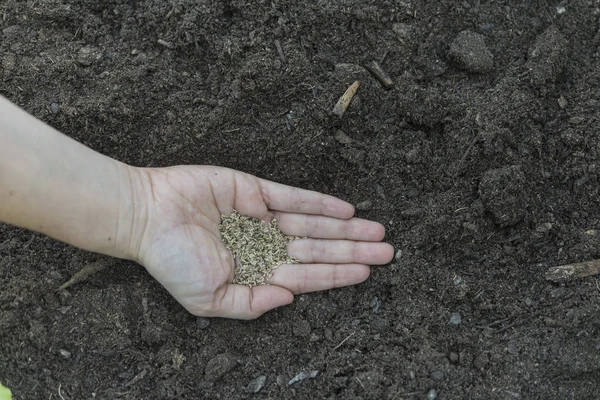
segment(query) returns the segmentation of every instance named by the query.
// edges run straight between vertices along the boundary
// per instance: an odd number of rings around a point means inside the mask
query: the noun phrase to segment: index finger
[[[297,188],[261,179],[260,180],[261,193],[264,201],[268,208],[272,210],[304,214],[322,215],[342,219],[349,219],[353,217],[354,213],[354,207],[350,204],[342,200],[332,196],[313,191]]]

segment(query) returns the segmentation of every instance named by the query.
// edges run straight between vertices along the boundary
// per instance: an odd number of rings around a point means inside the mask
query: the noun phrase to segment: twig
[[[275,40],[274,43],[280,59],[283,64],[285,64],[286,63],[286,59],[285,54],[283,50],[283,48],[279,40]]]
[[[57,291],[62,291],[74,285],[85,282],[92,276],[97,273],[105,269],[106,265],[100,262],[93,262],[85,266],[79,271],[73,275],[71,279],[59,287]]]
[[[474,138],[459,161],[459,162],[453,175],[453,177],[455,177],[459,174],[462,167],[475,144],[479,141],[480,137],[480,136],[479,132]]]
[[[386,90],[391,88],[394,84],[394,81],[390,77],[383,69],[377,61],[373,60],[371,63],[365,64],[364,67],[381,83]]]
[[[356,379],[359,383],[363,389],[363,390],[367,390],[366,389],[364,385],[361,380],[357,377],[355,377]]]
[[[340,98],[334,107],[332,112],[339,117],[342,118],[344,114],[356,92],[359,87],[359,81],[355,81],[345,92]]]
[[[568,264],[549,268],[545,275],[545,279],[555,282],[565,282],[577,279],[600,274],[600,259],[580,263]]]
[[[157,42],[159,44],[170,49],[173,49],[174,47],[171,43],[166,41],[162,39],[158,39]]]
[[[58,389],[58,393],[59,397],[63,400],[65,400],[61,393],[61,384],[59,384]]]
[[[341,346],[351,337],[355,334],[355,331],[354,331],[344,339],[335,347],[331,350],[335,350],[337,349]]]

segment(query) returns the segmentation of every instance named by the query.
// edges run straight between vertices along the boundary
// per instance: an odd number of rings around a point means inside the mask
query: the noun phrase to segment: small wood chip
[[[577,279],[600,274],[600,259],[586,262],[563,265],[549,268],[545,275],[545,279],[555,282],[565,282]]]
[[[394,81],[390,77],[383,69],[377,61],[373,60],[372,62],[367,64],[364,66],[375,78],[379,80],[379,81],[386,90],[389,90],[394,85]]]
[[[175,47],[171,44],[172,43],[166,41],[162,39],[158,39],[157,43],[163,46],[171,49]]]
[[[106,268],[106,264],[99,262],[93,262],[85,266],[79,271],[73,275],[71,279],[59,287],[57,291],[62,291],[74,285],[81,283],[86,282],[90,277]]]
[[[333,109],[333,114],[341,118],[342,118],[351,101],[359,87],[359,81],[355,81],[345,92],[340,98]]]

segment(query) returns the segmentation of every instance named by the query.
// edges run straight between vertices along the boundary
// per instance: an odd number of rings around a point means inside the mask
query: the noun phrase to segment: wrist
[[[150,170],[130,166],[122,163],[118,163],[118,167],[120,172],[120,189],[121,197],[119,206],[118,219],[116,225],[114,256],[139,262],[142,244],[148,233],[149,217],[149,208],[148,199],[152,199],[151,183],[151,178],[149,175]]]

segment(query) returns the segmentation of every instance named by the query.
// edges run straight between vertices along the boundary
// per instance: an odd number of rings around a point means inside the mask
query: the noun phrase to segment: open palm
[[[370,275],[369,265],[388,263],[393,256],[393,248],[385,243],[380,243],[384,236],[384,226],[374,222],[353,218],[354,209],[350,204],[330,196],[266,181],[244,173],[224,168],[196,166],[182,166],[169,168],[141,170],[144,200],[143,223],[137,231],[135,258],[189,311],[197,316],[215,316],[243,319],[255,318],[272,309],[292,302],[294,293],[302,293],[361,283]],[[307,237],[288,244],[288,253],[300,260],[300,264],[283,265],[276,269],[269,285],[250,288],[246,286],[232,284],[234,267],[233,257],[221,240],[219,229],[220,216],[235,210],[244,215],[269,221],[275,216],[283,234]]]

